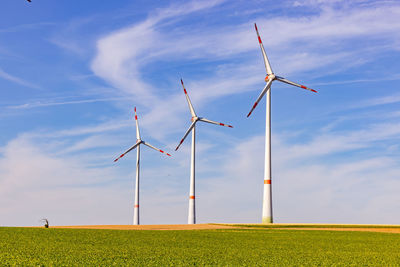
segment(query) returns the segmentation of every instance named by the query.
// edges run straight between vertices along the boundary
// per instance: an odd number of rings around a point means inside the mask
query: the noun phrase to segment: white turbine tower
[[[198,121],[201,121],[222,126],[233,128],[233,126],[213,121],[197,116],[195,112],[182,80],[181,78],[181,82],[185,94],[190,111],[192,117],[191,120],[192,122],[189,128],[186,132],[179,144],[175,150],[177,150],[183,142],[191,130],[192,132],[192,140],[191,161],[190,185],[189,204],[188,224],[196,224],[195,205],[195,126]]]
[[[266,85],[257,99],[247,116],[249,117],[260,101],[265,94],[267,94],[266,105],[266,129],[265,152],[265,159],[264,182],[263,209],[262,218],[262,223],[273,223],[272,206],[271,168],[271,89],[270,89],[272,82],[276,80],[282,82],[308,90],[314,92],[318,92],[305,86],[295,83],[284,78],[275,75],[272,70],[257,28],[257,26],[255,23],[255,29],[257,33],[258,39],[263,57],[267,74],[265,78]]]
[[[136,171],[136,179],[135,194],[134,213],[134,217],[133,224],[135,225],[139,225],[139,187],[140,165],[140,145],[142,144],[147,146],[155,150],[165,154],[169,156],[171,156],[170,154],[153,146],[146,142],[142,140],[141,140],[138,122],[138,118],[136,112],[136,106],[134,109],[135,113],[136,129],[136,134],[137,140],[135,144],[125,152],[113,161],[115,162],[119,160],[119,159],[123,157],[132,150],[136,148],[137,148],[137,152]]]

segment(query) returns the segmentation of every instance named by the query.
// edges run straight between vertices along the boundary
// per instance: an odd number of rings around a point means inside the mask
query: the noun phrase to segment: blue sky
[[[253,23],[257,23],[273,69],[276,74],[318,90],[318,94],[274,82],[272,90],[273,194],[274,217],[276,222],[365,223],[397,223],[400,219],[400,148],[398,144],[400,135],[400,74],[400,4],[396,1],[321,1],[317,0],[283,1],[278,5],[273,1],[164,1],[160,3],[144,1],[84,1],[4,0],[0,13],[0,225],[36,225],[45,216],[53,224],[127,224],[132,222],[134,194],[135,152],[114,164],[113,159],[136,142],[132,107],[137,106],[143,140],[174,154],[171,158],[144,147],[142,151],[141,210],[142,224],[186,223],[190,164],[190,139],[175,153],[174,149],[190,124],[190,115],[179,81],[182,76],[198,116],[234,125],[233,129],[205,124],[197,126],[197,163],[196,190],[198,222],[261,222],[265,118],[265,99],[249,118],[245,117],[264,85],[265,70]]]

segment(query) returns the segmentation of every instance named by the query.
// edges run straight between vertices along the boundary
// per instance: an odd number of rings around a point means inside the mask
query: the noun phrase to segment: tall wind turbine
[[[191,118],[192,123],[175,150],[177,150],[183,142],[189,133],[192,132],[192,139],[191,162],[190,184],[189,205],[188,224],[196,224],[195,207],[195,127],[197,122],[200,121],[227,127],[233,128],[233,126],[209,120],[205,118],[199,117],[196,114],[187,92],[183,82],[181,78],[181,83],[184,91],[189,108],[192,117]]]
[[[255,28],[263,57],[267,74],[265,78],[266,85],[257,99],[247,116],[249,117],[260,101],[265,94],[267,94],[266,107],[266,129],[265,152],[265,159],[264,182],[263,207],[262,219],[262,223],[273,223],[272,206],[271,168],[271,90],[271,86],[272,82],[276,80],[282,82],[308,90],[313,92],[317,92],[317,91],[307,87],[288,80],[282,77],[275,75],[272,70],[261,39],[256,25],[255,23]]]
[[[135,113],[136,129],[136,134],[137,140],[135,144],[125,152],[113,161],[115,162],[119,160],[119,159],[123,157],[132,150],[136,148],[137,148],[137,152],[136,171],[136,180],[135,193],[134,214],[134,219],[133,224],[135,225],[139,225],[139,188],[140,166],[140,145],[142,144],[147,146],[155,150],[165,154],[169,156],[171,156],[170,154],[149,144],[141,139],[140,134],[139,128],[138,119],[136,111],[136,106],[134,109]]]

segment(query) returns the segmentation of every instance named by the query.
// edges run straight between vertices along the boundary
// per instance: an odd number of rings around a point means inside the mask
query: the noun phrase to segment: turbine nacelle
[[[271,81],[276,79],[276,76],[273,74],[267,74],[265,78],[265,82],[267,82],[271,80]]]

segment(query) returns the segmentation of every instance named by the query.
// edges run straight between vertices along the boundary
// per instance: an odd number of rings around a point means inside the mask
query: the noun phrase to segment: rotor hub
[[[267,74],[265,78],[265,82],[269,82],[267,81],[274,80],[275,79],[275,75],[273,74]]]

